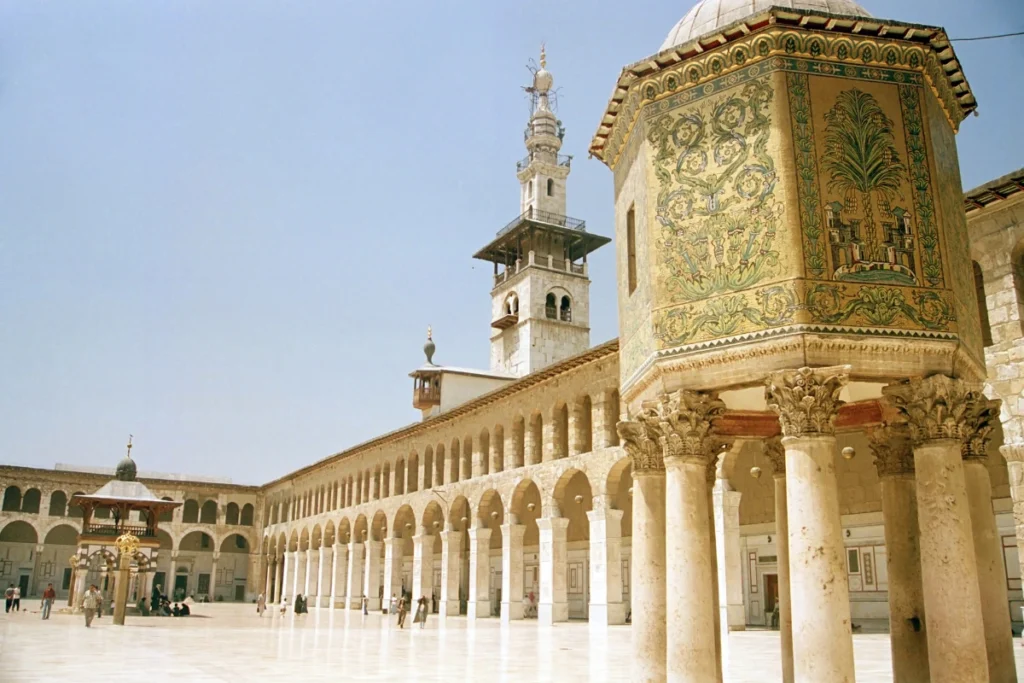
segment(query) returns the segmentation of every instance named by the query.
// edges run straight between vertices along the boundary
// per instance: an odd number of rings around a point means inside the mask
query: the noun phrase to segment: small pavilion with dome
[[[127,536],[137,538],[137,549],[131,552],[130,565],[133,593],[147,597],[151,591],[159,544],[158,535],[158,521],[161,514],[173,510],[183,504],[157,497],[141,482],[137,481],[137,467],[130,454],[132,446],[130,439],[127,454],[117,465],[114,478],[92,494],[77,494],[71,498],[70,505],[79,507],[83,510],[82,527],[77,539],[78,551],[70,560],[75,573],[72,605],[77,608],[91,568],[100,572],[99,587],[104,595],[113,594],[118,556],[118,539]]]

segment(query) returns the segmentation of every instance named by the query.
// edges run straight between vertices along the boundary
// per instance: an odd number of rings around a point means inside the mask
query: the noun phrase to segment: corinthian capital
[[[982,398],[974,404],[967,421],[968,432],[965,436],[961,449],[962,456],[966,459],[974,458],[984,460],[987,456],[987,450],[991,437],[991,433],[998,422],[1002,402],[998,399],[990,400]]]
[[[835,432],[834,423],[840,407],[843,403],[839,398],[840,390],[847,384],[850,365],[817,368],[803,368],[770,373],[766,380],[766,399],[768,407],[779,415],[784,437],[793,437],[825,435],[831,436]]]
[[[631,458],[633,473],[649,473],[664,472],[664,463],[662,449],[659,440],[661,436],[657,414],[652,411],[644,409],[636,420],[625,420],[617,423],[616,429],[627,455]]]
[[[934,375],[923,379],[918,378],[883,387],[883,394],[906,418],[914,445],[934,440],[951,439],[962,441],[974,432],[971,425],[978,409],[978,402],[986,400],[977,387],[961,380],[942,375]]]
[[[711,437],[713,420],[725,412],[725,404],[713,393],[683,390],[664,395],[656,408],[660,419],[660,439],[665,459],[676,458],[694,460],[705,464],[718,444]]]
[[[885,424],[874,429],[869,432],[869,444],[875,456],[874,463],[880,478],[889,475],[910,474],[914,473],[914,458],[909,431],[904,425],[895,425]]]

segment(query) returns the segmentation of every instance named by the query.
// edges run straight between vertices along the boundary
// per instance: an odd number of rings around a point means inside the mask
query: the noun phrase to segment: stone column
[[[381,585],[380,567],[381,555],[381,542],[374,540],[366,540],[365,545],[363,594],[368,598],[368,611],[379,611],[381,607],[380,591]]]
[[[280,595],[282,605],[289,596],[294,594],[292,584],[294,583],[295,565],[294,557],[296,552],[290,551],[283,554],[282,579],[282,585]]]
[[[566,585],[567,559],[567,530],[569,519],[558,516],[538,518],[540,554],[539,552],[540,594],[538,606],[538,623],[549,625],[558,622],[568,622],[568,603]]]
[[[364,548],[363,544],[355,540],[349,543],[348,559],[349,557],[348,569],[348,573],[346,585],[346,593],[349,609],[361,609],[361,600],[363,593],[363,558]]]
[[[333,561],[334,565],[332,586],[331,603],[332,609],[336,609],[340,605],[343,609],[346,605],[347,591],[348,559],[348,545],[341,543],[340,540],[336,540],[334,548]]]
[[[519,441],[516,437],[515,423],[514,421],[506,426],[503,435],[502,458],[501,469],[496,466],[500,463],[492,462],[492,473],[509,470],[522,465],[522,454],[516,452]]]
[[[1011,497],[1017,549],[1018,562],[1021,568],[1021,575],[1024,576],[1024,444],[1018,443],[1012,443],[1001,446],[999,450],[1006,461],[1008,472],[1009,489]]]
[[[556,449],[557,430],[556,429],[556,417],[553,411],[548,410],[542,425],[542,462],[547,462],[557,458]]]
[[[484,445],[483,440],[478,433],[472,439],[473,448],[472,459],[472,476],[475,477],[483,476],[485,471],[488,457],[488,453]]]
[[[664,461],[660,443],[660,421],[655,410],[644,408],[634,421],[622,421],[617,424],[617,431],[632,462],[633,489],[631,567],[631,682],[636,683],[659,683],[667,680],[666,598],[665,505],[666,489]]]
[[[769,408],[780,415],[785,453],[787,516],[789,531],[790,581],[795,680],[852,683],[854,679],[854,662],[846,559],[839,508],[838,486],[835,470],[836,447],[834,424],[840,406],[839,393],[848,380],[849,365],[825,368],[804,368],[771,373],[766,384],[766,398]]]
[[[274,591],[273,603],[280,603],[284,597],[284,584],[286,569],[286,553],[282,553],[277,560],[275,564],[276,568]],[[174,564],[172,560],[172,569]]]
[[[303,594],[307,599],[310,595],[310,588],[311,584],[315,589],[316,583],[316,577],[318,573],[318,566],[315,560],[318,559],[318,553],[311,548],[306,551],[306,562],[303,580]]]
[[[716,677],[716,683],[723,683],[723,625],[725,615],[722,614],[725,606],[719,602],[719,583],[718,544],[715,523],[714,498],[714,489],[718,467],[717,458],[713,455],[715,451],[713,450],[705,469],[707,485],[707,502],[710,548],[710,556],[712,584],[712,591]],[[727,641],[728,631],[726,627],[724,637]]]
[[[565,455],[577,455],[585,452],[586,438],[590,435],[583,432],[584,422],[582,414],[582,406],[575,402],[567,406],[568,414],[568,453]]]
[[[718,596],[723,614],[722,622],[726,624],[727,631],[745,631],[745,611],[743,595],[742,558],[740,535],[739,507],[742,494],[738,491],[734,490],[728,480],[718,475],[713,490],[713,504],[717,558]]]
[[[507,516],[509,523],[501,525],[502,539],[502,594],[500,611],[502,622],[523,619],[523,579],[524,571],[523,542],[526,526],[518,523],[514,516],[510,512]]]
[[[594,450],[612,446],[615,426],[618,416],[607,392],[603,392],[593,398],[592,427],[592,442]]]
[[[524,422],[524,465],[531,465],[540,463],[542,460],[543,448],[542,443],[538,442],[538,438],[536,433],[532,426],[532,415],[527,415]]]
[[[918,517],[913,453],[908,432],[891,426],[884,426],[871,431],[871,445],[880,482],[887,563],[891,650],[894,680],[909,683],[926,683],[930,680],[926,626],[921,570]]]
[[[914,452],[922,579],[927,627],[929,666],[932,681],[939,683],[975,683],[989,680],[984,626],[969,503],[961,453],[962,442],[972,429],[967,424],[982,397],[981,393],[966,383],[943,375],[934,375],[924,379],[916,379],[883,388],[883,392],[908,420]]]
[[[773,465],[774,493],[775,533],[778,571],[780,648],[782,677],[782,683],[794,683],[793,644],[790,580],[789,535],[786,488],[785,451],[778,437],[763,442],[764,455]]]
[[[595,508],[588,512],[589,525],[590,589],[589,620],[591,624],[610,625],[625,623],[625,606],[622,597],[621,544],[621,521],[624,514],[622,510],[611,509],[609,496],[594,497]]]
[[[454,616],[459,616],[459,593],[461,558],[462,532],[449,529],[441,533],[442,544],[441,563],[442,579],[439,612],[441,617]]]
[[[711,531],[712,513],[709,503],[708,467],[711,453],[710,432],[712,420],[724,412],[725,404],[712,394],[684,390],[665,395],[660,399],[657,409],[661,422],[662,433],[659,441],[663,450],[666,473],[666,494],[665,523],[669,532],[665,540],[667,609],[667,671],[669,680],[692,681],[717,681],[714,577],[713,572]]]
[[[329,597],[333,590],[331,583],[334,575],[333,570],[333,551],[331,547],[326,547],[322,545],[319,552],[317,578],[317,605],[320,607],[329,607],[332,603]]]
[[[266,561],[267,569],[263,594],[267,603],[272,603],[273,601],[272,592],[276,586],[275,585],[275,581],[277,568],[276,558],[272,559],[268,554]]]
[[[298,595],[302,584],[300,579],[300,575],[304,574],[306,565],[305,561],[306,551],[297,551],[293,553],[292,572],[293,577],[291,597],[293,598]]]
[[[992,486],[986,463],[991,432],[998,422],[1000,401],[981,399],[972,422],[973,433],[967,435],[962,450],[964,471],[978,574],[990,681],[1002,683],[1016,683],[1017,679],[1013,647],[1013,640],[1008,602],[1007,583],[1002,543],[998,530],[992,505]]]
[[[399,597],[401,586],[402,548],[403,539],[392,537],[384,540],[384,602],[390,607],[390,600],[392,596]]]
[[[433,591],[433,552],[434,536],[428,533],[427,528],[420,528],[420,533],[413,537],[414,548],[412,588],[412,598],[414,602],[421,597],[431,598]]]
[[[473,526],[469,531],[470,552],[469,557],[470,564],[469,575],[469,592],[467,616],[471,619],[490,617],[490,546],[491,528]]]
[[[212,554],[212,561],[210,579],[208,590],[208,598],[210,602],[215,602],[215,597],[217,576],[219,556],[219,551]]]

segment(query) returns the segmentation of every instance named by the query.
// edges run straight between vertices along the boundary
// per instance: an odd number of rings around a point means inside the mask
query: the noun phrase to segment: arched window
[[[19,487],[11,485],[5,491],[2,506],[2,510],[5,511],[18,512],[21,508],[21,493]]]
[[[217,503],[212,500],[208,500],[202,506],[200,514],[200,522],[207,524],[217,524]]]
[[[554,183],[553,179],[548,179],[546,186],[547,192],[547,196],[553,196],[554,188]]]
[[[240,524],[244,526],[252,526],[254,523],[254,506],[251,504],[246,504],[241,508]]]
[[[197,523],[199,518],[199,507],[197,501],[190,499],[185,501],[183,508],[182,522],[187,523]]]
[[[78,505],[69,506],[68,516],[72,518],[82,518],[84,514],[83,508]],[[72,494],[72,498],[78,495],[83,495],[83,492],[79,491]]]
[[[173,522],[173,510],[165,510],[160,513],[158,518],[158,522]],[[168,497],[163,497],[162,499],[167,501],[171,501],[172,499]]]
[[[527,191],[527,196],[531,198],[533,197],[533,184],[532,180],[528,182]]]
[[[571,301],[568,296],[562,296],[559,314],[560,321],[571,322],[572,318]]]
[[[29,513],[38,514],[40,510],[41,498],[41,494],[39,490],[35,488],[31,488],[25,492],[22,501],[22,512]]]
[[[53,492],[50,499],[48,514],[52,517],[62,517],[66,515],[67,507],[67,495],[62,491],[58,490]]]
[[[518,298],[515,292],[510,292],[506,298],[505,303],[505,309],[504,311],[505,315],[517,315],[519,311],[519,305]]]
[[[548,293],[546,297],[545,312],[546,318],[551,319],[557,319],[557,299],[554,293]]]
[[[225,523],[229,525],[237,525],[239,520],[239,510],[238,505],[232,502],[227,505]]]

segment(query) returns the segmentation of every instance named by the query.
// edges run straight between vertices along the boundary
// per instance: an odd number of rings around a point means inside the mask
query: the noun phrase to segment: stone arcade
[[[300,593],[321,610],[358,609],[365,594],[372,609],[401,591],[431,599],[442,619],[587,620],[597,627],[631,622],[633,681],[721,680],[724,632],[779,622],[783,681],[853,681],[852,629],[890,631],[896,681],[1015,681],[1010,620],[1020,629],[1024,514],[1024,427],[1021,422],[1024,357],[1024,173],[1017,172],[963,195],[954,135],[976,103],[942,29],[871,17],[851,0],[779,0],[780,8],[739,0],[704,0],[681,20],[658,53],[623,69],[589,151],[613,170],[620,339],[590,347],[588,254],[608,242],[565,214],[570,158],[561,155],[565,132],[547,100],[554,81],[543,57],[530,88],[535,100],[526,135],[527,157],[517,165],[521,212],[474,256],[494,263],[489,369],[479,370],[434,363],[444,352],[428,337],[425,364],[413,371],[413,403],[424,419],[255,487],[143,476],[156,495],[185,503],[165,525],[155,568],[170,587],[223,599],[289,601]],[[0,467],[0,578],[37,595],[65,560],[67,494],[98,487],[106,478],[82,472]]]

